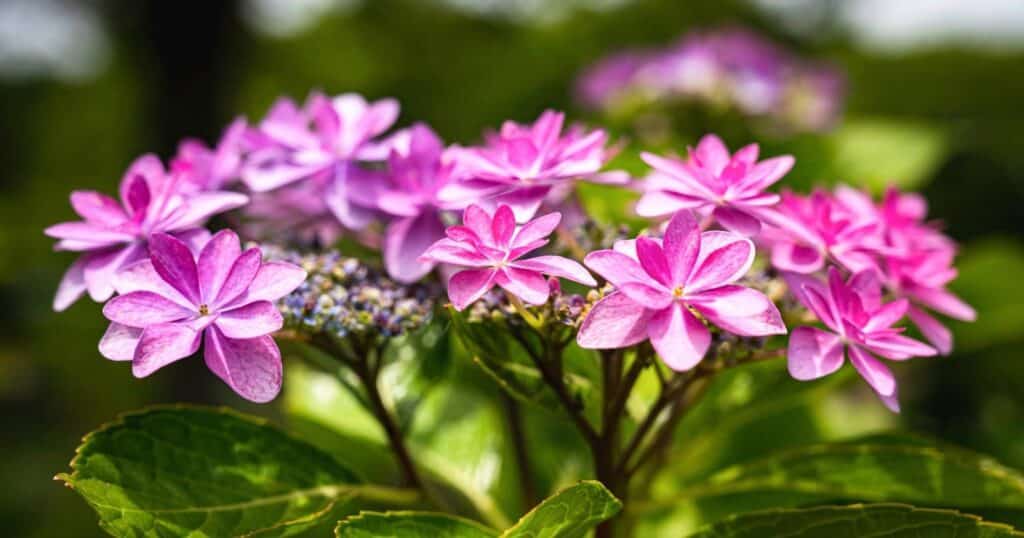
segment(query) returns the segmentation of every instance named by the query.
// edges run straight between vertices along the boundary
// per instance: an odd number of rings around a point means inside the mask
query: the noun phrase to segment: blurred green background
[[[60,316],[50,310],[53,292],[72,255],[54,252],[42,228],[73,217],[66,195],[76,187],[113,192],[127,163],[146,151],[169,157],[183,136],[212,140],[237,113],[257,119],[281,93],[301,99],[312,89],[398,97],[403,107],[400,124],[426,120],[449,141],[470,142],[485,128],[506,119],[531,120],[545,107],[568,109],[573,116],[591,120],[571,103],[574,77],[588,64],[624,46],[665,45],[692,28],[740,24],[764,33],[805,56],[831,60],[848,72],[849,90],[844,119],[833,133],[764,142],[797,155],[791,185],[842,181],[878,189],[889,181],[925,191],[934,216],[964,245],[954,289],[979,310],[977,324],[953,324],[957,340],[955,356],[898,365],[906,426],[991,454],[1008,464],[1024,467],[1024,295],[1024,134],[1024,6],[1015,0],[894,2],[887,12],[884,2],[783,0],[694,2],[671,0],[333,0],[214,2],[73,2],[10,0],[0,3],[0,265],[0,396],[4,425],[0,438],[0,526],[7,536],[99,536],[94,515],[82,500],[50,479],[65,468],[81,436],[118,413],[156,403],[183,401],[218,403],[273,416],[276,408],[247,406],[207,372],[201,361],[183,361],[146,380],[135,380],[126,365],[102,360],[95,348],[105,326],[97,305],[85,299]],[[842,411],[852,421],[879,412],[869,398]]]

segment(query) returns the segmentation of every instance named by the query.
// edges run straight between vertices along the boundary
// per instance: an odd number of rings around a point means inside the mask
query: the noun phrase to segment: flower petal
[[[84,278],[90,297],[96,302],[105,301],[113,294],[117,279],[117,274],[124,268],[146,257],[146,249],[144,245],[137,243],[133,243],[125,246],[102,252],[90,254],[84,266]]]
[[[280,351],[273,339],[269,336],[247,339],[235,339],[227,337],[216,327],[212,327],[206,332],[204,360],[208,368],[240,396],[252,402],[263,403],[273,400],[280,391],[282,380],[282,364]]]
[[[145,259],[127,266],[118,272],[114,281],[114,287],[117,293],[123,295],[138,291],[145,291],[157,294],[187,309],[191,309],[194,305],[183,296],[179,291],[164,280],[157,272],[151,260]]]
[[[145,377],[166,365],[194,354],[199,348],[202,331],[196,329],[189,323],[167,323],[152,325],[143,330],[132,360],[132,370],[135,377]]]
[[[542,304],[546,302],[550,293],[550,286],[547,281],[539,272],[511,267],[507,267],[496,275],[495,282],[509,292],[530,304]]]
[[[489,269],[475,269],[465,270],[455,273],[448,281],[448,296],[454,307],[460,311],[481,297],[494,286],[497,270]]]
[[[636,246],[638,259],[640,264],[649,277],[668,288],[672,288],[673,284],[672,271],[669,267],[666,257],[660,244],[649,237],[641,236],[636,239]]]
[[[788,241],[779,241],[772,244],[771,260],[773,266],[779,270],[807,274],[820,270],[824,265],[825,260],[821,252],[811,247]]]
[[[482,267],[491,265],[492,261],[471,248],[469,244],[452,240],[448,238],[442,238],[429,246],[425,252],[421,254],[420,259],[426,259],[441,263],[446,263],[456,265],[474,267]]]
[[[519,248],[534,242],[538,240],[545,239],[556,229],[560,222],[562,217],[561,213],[555,212],[534,219],[524,224],[516,233],[511,243],[512,248]]]
[[[705,232],[702,236],[699,254],[693,270],[687,279],[685,286],[688,292],[695,292],[732,283],[747,273],[754,260],[755,250],[753,243],[748,239],[736,234],[725,232]]]
[[[697,209],[709,204],[706,200],[689,196],[683,194],[661,190],[647,190],[636,203],[635,210],[639,216],[651,218],[672,214],[678,211]]]
[[[766,295],[759,291],[741,286],[729,285],[687,296],[686,300],[715,325],[734,334],[742,336],[763,336],[786,333],[786,329],[778,309]]]
[[[107,359],[119,361],[129,361],[133,359],[136,348],[142,335],[143,329],[123,325],[115,322],[111,323],[99,343],[98,348],[101,354]]]
[[[53,307],[54,311],[59,312],[63,311],[80,298],[86,292],[86,283],[84,277],[84,268],[88,260],[88,254],[80,256],[67,270],[60,281],[53,302]]]
[[[649,309],[656,310],[660,310],[666,308],[674,302],[674,298],[672,294],[660,287],[656,287],[642,282],[628,282],[616,288],[621,292],[635,302]]]
[[[870,318],[861,328],[862,331],[870,333],[874,331],[887,329],[901,319],[907,311],[910,303],[905,299],[900,299],[885,304],[870,314]]]
[[[258,247],[254,247],[245,251],[235,259],[222,284],[216,297],[209,305],[216,309],[232,304],[240,304],[235,300],[241,297],[247,297],[246,292],[251,286],[261,266],[262,253]]]
[[[922,288],[913,290],[913,297],[922,304],[936,311],[958,320],[965,321],[974,321],[976,318],[976,311],[961,299],[945,289],[933,288]]]
[[[387,227],[383,248],[385,265],[390,276],[399,282],[410,283],[420,279],[434,268],[435,262],[431,260],[421,261],[422,255],[437,241],[444,237],[443,226],[436,213],[427,211],[418,216],[394,220]]]
[[[256,301],[234,309],[220,312],[214,323],[224,335],[230,338],[253,338],[265,335],[280,330],[284,324],[282,316],[274,304],[268,301]]]
[[[701,232],[697,221],[692,212],[688,211],[680,211],[670,220],[663,237],[663,253],[671,273],[670,286],[682,286],[690,274],[697,259],[701,246]]]
[[[203,225],[211,216],[244,206],[249,202],[249,196],[239,193],[224,191],[197,193],[187,198],[182,209],[174,215],[172,222],[165,223],[165,229],[175,231]]]
[[[924,357],[937,355],[937,351],[932,347],[911,338],[898,334],[888,334],[881,336],[868,338],[864,344],[864,346],[880,356],[893,360],[904,360],[915,357]]]
[[[730,231],[747,236],[755,236],[760,233],[761,225],[760,220],[748,213],[734,207],[724,206],[714,208],[713,215],[717,222],[725,228]]]
[[[478,205],[473,204],[467,207],[463,214],[463,224],[475,234],[479,240],[486,244],[493,244],[492,223],[491,216],[482,208]]]
[[[105,304],[103,308],[103,314],[109,320],[132,327],[144,328],[151,325],[182,320],[192,316],[193,312],[174,302],[155,293],[147,291],[136,291],[123,295],[116,296]]]
[[[307,277],[306,271],[299,267],[289,263],[277,261],[269,261],[260,265],[259,269],[249,285],[244,297],[235,303],[244,304],[255,301],[275,301],[290,293],[301,285]]]
[[[597,286],[596,282],[587,270],[577,262],[560,256],[538,256],[533,258],[518,260],[511,263],[511,267],[542,273],[552,276],[564,278],[589,286]]]
[[[651,318],[648,327],[648,336],[657,353],[667,366],[677,371],[686,371],[697,365],[705,355],[710,345],[711,336],[706,327],[691,313],[679,303],[674,303],[669,307],[657,312]]]
[[[76,213],[86,220],[104,226],[116,226],[128,220],[128,216],[117,201],[106,195],[93,191],[73,191],[70,197],[71,204]]]
[[[636,260],[620,252],[613,250],[601,250],[592,252],[585,257],[584,264],[594,272],[618,288],[629,282],[651,283],[651,279]]]
[[[647,325],[654,312],[644,308],[622,293],[612,293],[594,304],[583,321],[577,336],[577,342],[581,347],[589,349],[611,349],[632,346],[647,339]]]
[[[912,322],[916,325],[926,339],[943,355],[947,355],[952,351],[953,345],[953,337],[951,331],[932,316],[925,312],[925,311],[914,306],[910,306],[907,313]]]
[[[241,248],[238,236],[230,230],[222,230],[213,236],[200,251],[197,263],[197,269],[200,291],[201,301],[208,303],[213,302],[237,259],[241,253]]]
[[[896,380],[890,369],[880,361],[856,345],[850,345],[849,349],[850,361],[865,380],[880,396],[891,396],[895,394],[896,388]]]
[[[500,205],[495,212],[491,225],[491,232],[496,246],[500,248],[508,248],[516,227],[516,218],[511,208],[507,205]]]
[[[844,360],[843,345],[839,336],[833,333],[810,327],[798,327],[792,331],[789,340],[787,354],[787,365],[790,375],[794,378],[801,381],[821,378],[837,371],[842,365]]]
[[[186,244],[171,235],[160,233],[154,233],[150,238],[150,257],[157,272],[165,281],[174,287],[187,299],[194,304],[199,304],[201,297],[199,290],[197,269],[193,255]]]
[[[717,136],[713,134],[707,134],[700,139],[697,146],[692,155],[702,166],[708,168],[717,177],[729,163],[731,159],[730,153],[722,140]]]

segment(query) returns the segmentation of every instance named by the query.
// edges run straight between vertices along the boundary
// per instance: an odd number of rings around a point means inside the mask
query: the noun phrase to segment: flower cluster
[[[741,29],[722,29],[688,34],[677,43],[661,50],[628,50],[603,59],[588,69],[577,82],[577,98],[584,106],[601,109],[614,108],[625,102],[697,101],[719,106],[730,106],[749,116],[770,118],[777,124],[796,130],[821,130],[833,124],[842,108],[846,80],[832,67],[808,62],[798,58],[757,34]]]
[[[794,328],[788,339],[788,366],[795,379],[812,379],[833,373],[847,358],[889,407],[897,409],[895,377],[879,359],[899,360],[950,352],[953,339],[932,312],[963,320],[974,320],[974,311],[946,288],[954,276],[955,243],[926,219],[926,205],[919,196],[890,190],[880,202],[849,186],[804,195],[768,191],[796,165],[791,155],[761,157],[756,143],[731,152],[717,135],[706,135],[683,157],[641,154],[651,171],[635,185],[642,193],[635,210],[653,223],[635,239],[616,223],[594,224],[574,195],[578,180],[623,185],[632,180],[622,172],[604,170],[615,152],[604,131],[565,125],[564,114],[547,110],[531,125],[508,121],[477,146],[448,145],[426,124],[391,131],[399,115],[399,104],[390,98],[372,102],[351,93],[331,98],[315,92],[302,106],[281,98],[259,122],[236,119],[212,148],[198,141],[183,141],[168,170],[154,155],[133,162],[121,184],[120,201],[92,191],[73,192],[70,203],[83,220],[48,227],[59,249],[82,253],[61,282],[54,305],[60,311],[88,291],[112,323],[100,344],[101,353],[112,360],[130,360],[137,377],[202,350],[208,367],[240,395],[255,402],[273,399],[281,385],[281,355],[271,335],[283,328],[342,340],[356,334],[388,339],[426,324],[444,292],[434,275],[444,276],[448,301],[473,320],[520,329],[554,323],[547,333],[592,349],[628,348],[647,342],[668,367],[682,372],[733,347],[779,344],[788,331],[783,320],[816,318],[821,325]],[[702,58],[716,85],[727,79],[740,103],[761,95],[773,110],[794,72],[793,61],[743,33],[694,37],[672,55],[651,59],[628,78],[644,81],[691,54]],[[224,213],[220,221],[234,226],[244,238],[305,243],[303,251],[275,246],[243,250],[234,230],[211,233],[204,227],[210,218]],[[330,249],[344,232],[379,254],[383,270]],[[906,316],[931,345],[907,337],[898,325]]]

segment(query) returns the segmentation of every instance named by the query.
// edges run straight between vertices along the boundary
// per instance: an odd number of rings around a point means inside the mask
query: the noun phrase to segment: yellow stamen
[[[204,304],[200,304],[202,305],[199,305],[199,315],[201,316],[205,316],[209,315],[209,309],[208,305]]]

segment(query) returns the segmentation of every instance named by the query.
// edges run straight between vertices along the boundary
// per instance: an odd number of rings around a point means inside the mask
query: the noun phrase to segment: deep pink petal
[[[493,269],[472,269],[456,272],[448,281],[448,296],[453,306],[460,311],[481,297],[494,286],[497,271]]]
[[[615,286],[619,287],[630,282],[652,283],[652,279],[647,274],[640,265],[638,261],[620,252],[613,250],[601,250],[592,252],[585,257],[584,264],[594,272]]]
[[[491,225],[491,230],[496,246],[500,248],[508,248],[515,230],[516,224],[515,216],[511,208],[507,205],[500,205],[495,212]]]
[[[895,360],[904,360],[915,357],[920,357],[933,356],[937,354],[936,350],[930,346],[918,341],[900,334],[885,334],[887,335],[869,337],[863,345],[871,351],[888,359]]]
[[[507,291],[518,297],[528,304],[542,304],[547,301],[550,291],[550,286],[547,281],[539,272],[511,267],[507,267],[496,275],[495,282]]]
[[[635,302],[649,309],[656,310],[660,310],[666,308],[673,303],[674,299],[673,295],[663,288],[654,286],[641,282],[627,282],[616,288]]]
[[[494,244],[492,230],[492,218],[484,209],[477,205],[471,205],[463,212],[463,224],[475,234],[477,238],[487,244]]]
[[[808,380],[817,379],[835,372],[842,366],[844,360],[843,345],[838,335],[818,329],[809,327],[798,327],[792,331],[789,340],[787,354],[787,364],[790,375],[794,378],[800,380]]]
[[[735,207],[725,206],[718,206],[713,210],[713,215],[717,222],[725,228],[733,232],[747,236],[755,236],[759,234],[761,229],[761,224],[759,219],[752,215]]]
[[[53,307],[54,311],[59,312],[63,311],[80,298],[86,292],[86,283],[84,277],[84,268],[88,259],[88,254],[80,256],[67,270],[60,281],[53,302]]]
[[[447,238],[443,238],[430,245],[420,258],[430,260],[440,263],[445,263],[470,267],[482,267],[491,265],[491,261],[477,251],[472,249],[469,245]]]
[[[505,141],[505,146],[509,163],[518,170],[524,171],[530,168],[536,160],[538,156],[538,150],[530,140],[525,138],[519,138]]]
[[[723,141],[717,136],[713,134],[708,134],[701,138],[692,156],[698,160],[702,167],[708,168],[715,175],[719,175],[730,161],[731,157],[729,152]]]
[[[927,340],[943,355],[947,355],[953,350],[953,337],[951,331],[936,319],[921,309],[911,306],[908,310],[907,314],[911,320],[918,328]]]
[[[669,285],[674,287],[684,285],[696,262],[701,248],[701,232],[696,219],[690,211],[680,211],[670,220],[663,237],[663,253],[671,274]]]
[[[524,224],[516,233],[511,243],[512,248],[522,247],[538,240],[545,239],[556,229],[560,222],[562,217],[561,213],[556,212],[547,214],[532,220]]]
[[[208,368],[220,378],[240,396],[252,402],[263,403],[273,400],[280,391],[282,380],[282,364],[280,351],[273,339],[269,336],[247,339],[233,339],[226,336],[215,326],[206,331],[204,360]]]
[[[684,307],[678,303],[674,303],[669,307],[657,312],[652,316],[648,325],[648,336],[657,353],[667,366],[677,371],[686,371],[697,365],[705,355],[710,344],[710,333],[704,325]]]
[[[198,257],[197,266],[201,300],[207,303],[213,302],[237,259],[241,253],[241,248],[238,236],[230,230],[222,230],[213,236],[202,249]]]
[[[132,360],[132,370],[135,377],[145,377],[166,365],[194,354],[199,348],[202,332],[195,329],[189,322],[154,324],[143,330]]]
[[[891,396],[895,394],[896,390],[896,380],[890,369],[880,361],[856,345],[850,345],[849,349],[850,361],[865,380],[880,396]]]
[[[222,284],[215,299],[208,304],[212,307],[223,307],[233,303],[238,298],[244,295],[251,286],[261,266],[262,254],[259,248],[253,247],[245,251],[235,259]]]
[[[133,359],[136,348],[142,335],[143,329],[128,326],[117,323],[111,323],[107,330],[99,342],[98,348],[101,354],[107,359],[119,361],[129,361]]]
[[[717,326],[739,336],[763,336],[786,333],[786,329],[778,309],[770,299],[760,291],[736,285],[729,285],[687,296],[686,301]]]
[[[170,235],[162,233],[155,233],[150,238],[150,256],[157,273],[168,283],[174,287],[187,299],[194,304],[199,304],[201,297],[199,290],[197,270],[193,255],[186,244]]]
[[[560,256],[538,256],[533,258],[515,261],[510,265],[513,267],[546,274],[552,276],[564,278],[589,286],[596,286],[596,282],[587,270],[577,262]]]
[[[823,323],[830,328],[840,333],[844,333],[842,319],[836,308],[831,296],[824,287],[812,286],[804,285],[799,296],[801,297],[804,305]]]
[[[577,335],[577,342],[581,347],[589,349],[611,349],[631,346],[647,339],[647,325],[653,312],[642,307],[621,293],[612,293],[593,305],[583,322]]]
[[[103,314],[107,319],[127,326],[144,328],[151,325],[176,321],[188,318],[195,313],[170,300],[154,293],[146,291],[137,291],[115,297],[106,303],[103,308]]]
[[[814,248],[787,241],[775,242],[772,248],[771,258],[773,266],[779,270],[807,274],[820,270],[824,265],[824,256]]]
[[[283,319],[278,309],[270,301],[256,301],[234,309],[220,312],[214,324],[227,336],[231,338],[253,338],[269,334],[281,329],[283,325]]]
[[[399,282],[410,283],[418,280],[431,271],[436,263],[432,261],[421,261],[421,257],[434,243],[443,238],[444,234],[443,226],[437,214],[428,211],[419,216],[395,220],[387,227],[383,248],[385,265],[390,276]]]
[[[636,239],[636,246],[638,259],[641,266],[650,278],[668,288],[673,288],[673,283],[672,272],[668,264],[666,257],[660,244],[649,237],[641,236]]]
[[[883,329],[887,329],[900,320],[905,314],[909,306],[909,302],[905,299],[900,299],[883,305],[872,313],[867,323],[861,329],[865,332],[870,332]]]
[[[694,268],[686,280],[685,288],[689,292],[695,292],[732,283],[747,273],[754,260],[755,252],[753,244],[750,240],[735,234],[728,236],[706,232],[702,237],[700,252]]]

